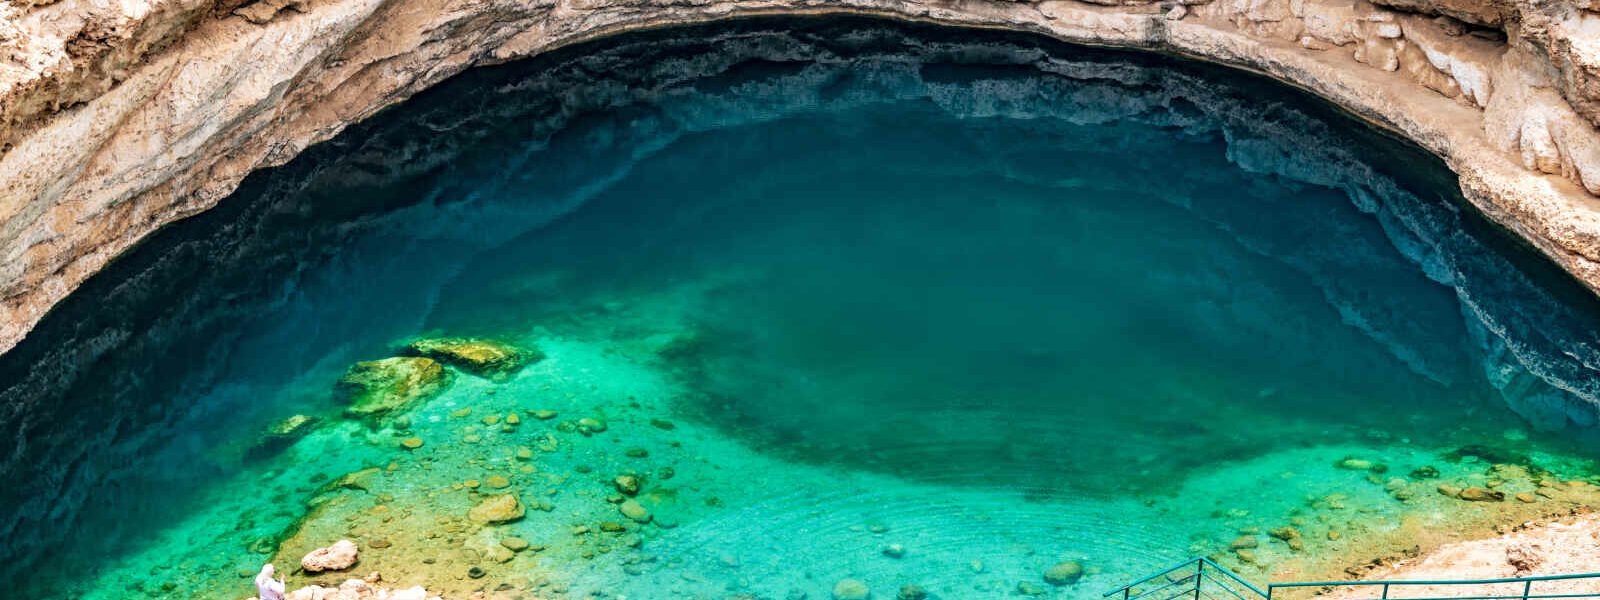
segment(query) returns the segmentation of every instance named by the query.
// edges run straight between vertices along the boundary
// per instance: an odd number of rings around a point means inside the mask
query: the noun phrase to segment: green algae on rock
[[[491,340],[464,338],[436,338],[413,341],[404,348],[405,354],[433,359],[471,374],[495,381],[504,381],[526,366],[544,359],[543,353],[535,349],[526,349]]]
[[[441,393],[451,382],[451,374],[437,361],[423,357],[393,357],[379,360],[360,362],[352,366],[336,385],[336,392],[349,401],[344,414],[355,418],[374,419],[398,412]]]

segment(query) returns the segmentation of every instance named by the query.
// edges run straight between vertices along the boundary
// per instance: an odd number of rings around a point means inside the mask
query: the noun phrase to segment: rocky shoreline
[[[390,449],[388,465],[364,468],[322,481],[299,518],[279,535],[252,543],[252,551],[274,565],[300,565],[290,576],[290,600],[421,600],[428,598],[582,597],[560,573],[609,555],[622,557],[624,579],[646,576],[678,561],[660,545],[663,534],[698,511],[718,512],[729,490],[705,477],[698,440],[658,414],[661,407],[630,400],[582,413],[529,406],[526,391],[501,387],[512,375],[531,368],[534,380],[555,380],[555,373],[538,366],[546,354],[532,345],[468,338],[439,338],[407,342],[395,354],[450,365],[463,379],[426,367],[373,370],[369,361],[357,363],[333,386],[342,403],[390,406],[377,415],[364,411],[331,418],[291,415],[284,423],[316,423],[329,428],[356,428],[351,438]],[[1311,497],[1284,516],[1256,515],[1235,509],[1213,516],[1235,524],[1236,538],[1194,544],[1188,551],[1217,561],[1257,581],[1365,579],[1409,577],[1452,578],[1501,576],[1506,565],[1541,574],[1577,571],[1600,547],[1591,543],[1600,525],[1591,513],[1600,496],[1600,476],[1548,471],[1535,458],[1514,449],[1521,438],[1511,435],[1504,446],[1467,446],[1423,458],[1428,463],[1393,467],[1367,456],[1346,456],[1323,466],[1348,478],[1347,491]],[[1042,597],[1087,591],[1106,566],[1070,557],[1039,565],[1034,577],[1006,581],[1004,588],[970,584],[976,592]],[[789,597],[916,600],[931,597],[921,581],[904,581],[891,590],[848,576],[810,594],[799,588]],[[878,541],[882,561],[896,562],[919,550],[913,533],[880,522],[855,526]],[[684,360],[680,344],[651,337],[641,353],[669,367]],[[1386,503],[1407,506],[1397,524],[1357,500],[1360,488],[1378,490]],[[468,385],[477,403],[426,406],[445,387]],[[740,568],[738,556],[727,552],[719,558],[729,570]],[[967,576],[975,580],[987,570],[976,558]],[[279,440],[285,426],[272,426],[262,439]],[[569,394],[543,384],[550,398]],[[299,425],[299,436],[318,425]]]
[[[103,6],[70,0],[0,7],[0,45],[10,58],[0,69],[0,256],[0,348],[11,348],[61,299],[152,231],[213,206],[253,170],[284,163],[311,144],[474,65],[498,63],[625,31],[756,15],[864,14],[945,24],[1036,32],[1071,42],[1154,49],[1245,68],[1306,88],[1441,155],[1459,175],[1467,199],[1595,290],[1600,284],[1600,137],[1600,56],[1580,31],[1600,18],[1588,2],[1356,0],[1044,2],[848,0],[494,2],[345,0],[320,2],[159,0]]]
[[[1494,579],[1588,573],[1600,562],[1600,516],[1587,509],[1568,515],[1520,523],[1499,536],[1447,543],[1421,555],[1389,561],[1373,566],[1362,574],[1362,580],[1415,580]],[[1535,594],[1593,593],[1593,580],[1541,582]],[[1405,589],[1408,597],[1447,597],[1464,593],[1461,589],[1450,589],[1439,586],[1414,586]],[[1471,587],[1471,593],[1489,595],[1516,595],[1524,592],[1520,584],[1501,584]],[[1369,597],[1362,588],[1352,587],[1334,590],[1320,596],[1337,599]]]

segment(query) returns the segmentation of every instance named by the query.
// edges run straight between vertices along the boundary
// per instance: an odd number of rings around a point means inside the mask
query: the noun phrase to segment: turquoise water
[[[1600,309],[1593,297],[1465,208],[1442,165],[1300,95],[1229,72],[1162,59],[1057,46],[1029,38],[842,21],[801,21],[664,32],[599,43],[524,64],[470,73],[251,180],[217,210],[167,230],[81,290],[0,365],[0,433],[19,442],[0,458],[0,560],[30,598],[241,598],[262,561],[289,568],[306,550],[348,537],[364,548],[356,570],[462,597],[479,589],[506,597],[823,598],[840,578],[860,578],[882,599],[913,583],[940,598],[1093,597],[1133,576],[1192,555],[1215,555],[1258,580],[1275,573],[1323,573],[1414,545],[1592,502],[1555,481],[1592,481]],[[540,351],[545,358],[501,382],[458,373],[448,389],[384,427],[342,419],[333,384],[352,363],[393,356],[408,338],[477,336]],[[463,518],[491,490],[494,475],[529,508],[521,521],[484,527]],[[261,431],[295,413],[321,417],[317,430],[285,447],[262,449]],[[647,525],[618,516],[617,474],[641,476]],[[1434,490],[1491,483],[1535,502],[1465,503]],[[1045,584],[1041,572],[1063,560],[1081,561],[1088,574],[1068,587]],[[1287,525],[1303,534],[1304,549],[1264,534]],[[545,548],[509,553],[498,542],[513,535]],[[1251,562],[1229,547],[1241,535],[1258,540]],[[328,485],[371,466],[360,485]]]

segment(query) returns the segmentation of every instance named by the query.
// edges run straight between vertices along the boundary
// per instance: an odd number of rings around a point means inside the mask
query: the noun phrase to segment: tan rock
[[[1505,493],[1481,487],[1468,487],[1461,490],[1458,496],[1461,500],[1477,502],[1498,502],[1505,500]]]
[[[503,494],[487,498],[469,511],[468,517],[473,521],[486,524],[494,524],[510,522],[521,519],[525,515],[525,510],[522,504],[514,494]]]
[[[358,549],[355,543],[349,540],[340,540],[330,546],[314,550],[306,555],[301,560],[301,565],[304,570],[311,573],[345,570],[353,566],[358,558]]]

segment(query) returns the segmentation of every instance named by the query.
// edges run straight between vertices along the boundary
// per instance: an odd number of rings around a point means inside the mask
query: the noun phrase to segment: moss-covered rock
[[[468,373],[496,381],[502,381],[509,378],[524,367],[543,359],[544,355],[536,349],[521,348],[492,340],[461,338],[437,338],[413,341],[405,347],[404,354],[433,359]]]
[[[419,402],[432,398],[446,389],[451,381],[451,374],[437,361],[423,357],[396,357],[379,360],[360,362],[351,367],[336,385],[336,392],[346,399],[345,415],[371,421],[400,412]]]

